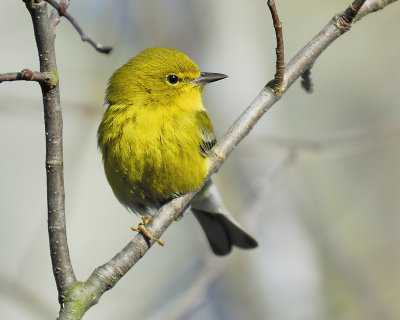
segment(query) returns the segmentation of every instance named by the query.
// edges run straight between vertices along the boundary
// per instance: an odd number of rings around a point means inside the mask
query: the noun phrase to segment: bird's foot
[[[134,231],[141,233],[144,236],[150,240],[152,240],[156,242],[160,245],[163,246],[164,244],[163,240],[160,238],[155,238],[145,227],[145,225],[149,223],[149,221],[153,221],[153,218],[151,217],[146,216],[142,216],[142,223],[140,223],[139,222],[138,227],[131,227],[131,230]]]

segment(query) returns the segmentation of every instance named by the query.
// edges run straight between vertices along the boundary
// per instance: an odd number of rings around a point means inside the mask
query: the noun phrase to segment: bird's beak
[[[220,80],[221,80],[228,77],[227,75],[218,73],[201,72],[199,77],[196,78],[189,82],[197,85],[202,85]]]

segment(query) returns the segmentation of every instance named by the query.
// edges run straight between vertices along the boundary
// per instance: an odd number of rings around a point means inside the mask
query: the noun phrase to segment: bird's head
[[[139,104],[144,106],[149,105],[167,105],[173,103],[179,97],[186,94],[196,94],[200,95],[202,87],[207,83],[223,79],[228,76],[222,74],[201,72],[196,64],[187,56],[181,52],[173,49],[157,47],[144,50],[138,55],[130,60],[124,65],[115,71],[109,81],[105,99],[108,104]]]

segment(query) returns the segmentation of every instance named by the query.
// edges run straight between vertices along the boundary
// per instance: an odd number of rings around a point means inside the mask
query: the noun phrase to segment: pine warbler
[[[153,216],[162,205],[171,199],[199,188],[203,182],[210,166],[210,161],[207,155],[216,142],[213,127],[202,102],[202,89],[205,84],[223,79],[226,75],[215,73],[200,72],[198,66],[186,55],[176,50],[165,48],[150,48],[145,50],[114,72],[109,81],[105,96],[106,110],[98,130],[98,144],[102,152],[106,176],[117,199],[131,211],[142,216]],[[224,255],[230,252],[233,245],[244,249],[257,247],[257,242],[241,228],[224,207],[215,185],[210,180],[193,200],[190,209],[195,215],[203,228],[214,253],[218,255]]]

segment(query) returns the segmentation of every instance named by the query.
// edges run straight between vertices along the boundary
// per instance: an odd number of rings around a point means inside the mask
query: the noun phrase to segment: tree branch
[[[374,12],[382,9],[388,5],[398,0],[366,0],[364,4],[359,10],[353,22],[355,22],[359,20],[366,15],[372,12]]]
[[[112,51],[112,47],[106,46],[101,45],[103,44],[98,43],[93,40],[88,36],[86,34],[82,29],[79,24],[77,20],[75,19],[66,11],[69,5],[69,1],[62,1],[59,3],[54,0],[44,0],[47,2],[53,7],[57,10],[58,16],[52,12],[51,20],[54,27],[57,23],[58,24],[60,16],[64,16],[70,22],[80,35],[82,41],[87,42],[93,46],[97,51],[101,53],[108,54]]]
[[[48,219],[48,226],[50,250],[53,269],[58,291],[60,304],[62,304],[66,290],[76,281],[70,259],[66,233],[65,215],[63,165],[62,133],[63,125],[60,103],[59,84],[49,85],[46,81],[40,82],[43,98],[46,145],[46,165],[47,187]],[[26,6],[31,16],[37,45],[40,64],[40,72],[57,75],[57,69],[54,43],[55,35],[53,27],[50,22],[47,12],[47,7],[46,2],[34,0],[24,0]]]
[[[96,303],[104,292],[112,288],[149,249],[155,241],[146,239],[141,234],[137,234],[123,249],[108,262],[96,268],[87,281],[83,283],[77,283],[68,293],[68,299],[60,314],[59,319],[80,319],[87,310]],[[227,157],[232,151],[251,130],[256,123],[273,104],[279,100],[281,96],[266,86],[237,120],[214,148],[211,157],[211,166],[207,178],[217,171]],[[304,48],[299,51],[286,67],[283,79],[282,94],[286,91],[303,73],[311,67],[322,52],[335,40],[349,29],[354,17],[346,21],[349,13],[345,10],[333,18]],[[173,200],[162,207],[158,212],[153,221],[146,225],[147,229],[155,238],[159,238],[162,234],[180,213],[189,203],[197,192],[192,192]],[[367,5],[362,7],[362,11],[355,15],[356,19],[360,19],[364,15],[382,8],[393,1],[369,0]],[[356,0],[352,5],[353,9],[357,7],[360,0]]]
[[[267,4],[270,10],[273,22],[274,29],[275,31],[277,44],[276,51],[276,72],[273,80],[267,84],[278,96],[282,95],[283,89],[283,83],[285,67],[284,56],[284,46],[282,30],[282,25],[279,18],[274,0],[268,0]]]
[[[47,72],[34,72],[29,69],[24,69],[20,72],[17,72],[0,74],[0,83],[6,81],[18,81],[22,80],[27,81],[35,81],[41,83],[43,83],[49,86],[53,86],[57,85],[58,79],[53,73]]]
[[[80,319],[89,308],[97,303],[103,293],[112,288],[145,254],[155,242],[145,237],[139,232],[126,246],[109,261],[105,264],[96,268],[86,282],[78,282],[68,293],[68,301],[65,301],[65,306],[61,311],[58,320],[75,319]],[[181,212],[188,204],[197,192],[193,192],[172,200],[159,210],[155,219],[147,224],[146,228],[155,238],[159,238],[166,229],[180,216]]]

